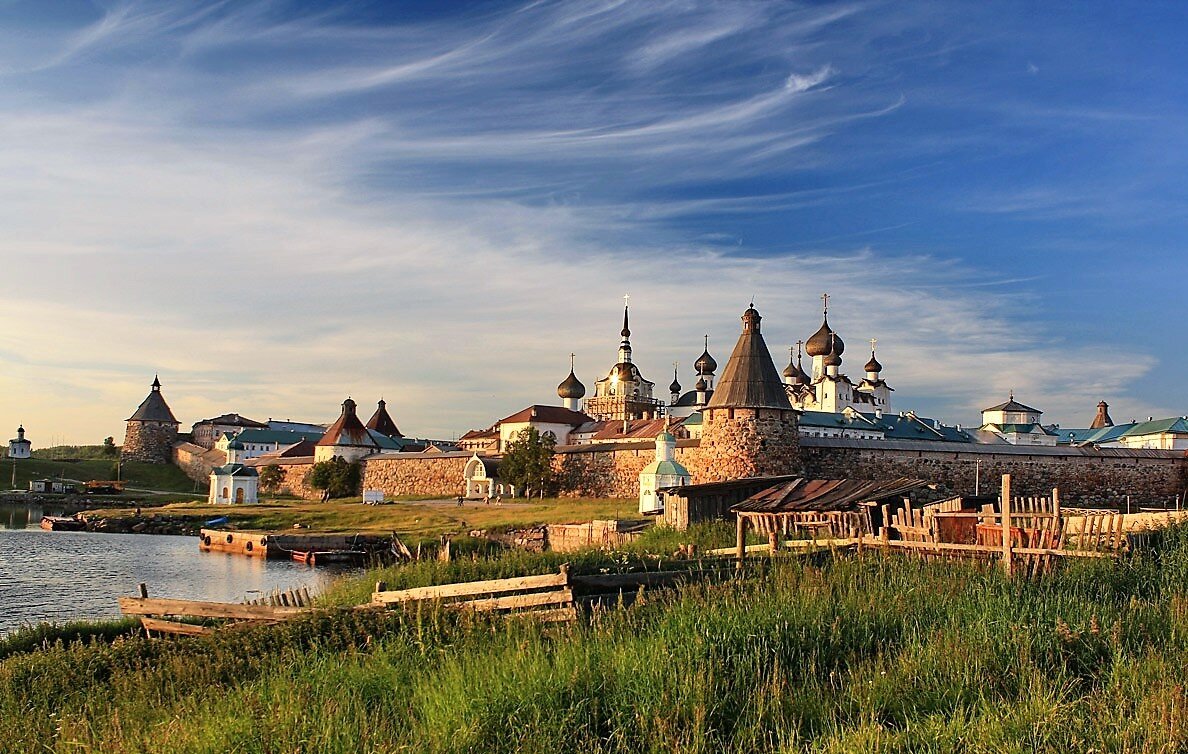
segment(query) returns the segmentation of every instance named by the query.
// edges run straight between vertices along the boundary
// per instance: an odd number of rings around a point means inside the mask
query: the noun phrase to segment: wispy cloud
[[[419,434],[450,435],[551,396],[573,350],[587,385],[608,368],[616,347],[617,300],[632,292],[637,352],[645,373],[659,382],[673,360],[691,363],[706,331],[724,363],[742,309],[754,294],[774,352],[814,331],[820,291],[835,294],[831,319],[848,341],[847,364],[876,336],[900,406],[967,421],[980,402],[1013,386],[1053,412],[1075,415],[1157,363],[1138,348],[1068,346],[1016,306],[1025,275],[1001,275],[935,244],[887,249],[854,245],[928,224],[918,217],[871,218],[806,229],[789,220],[784,238],[754,241],[750,223],[809,217],[844,206],[892,202],[906,181],[927,182],[945,168],[944,157],[982,136],[899,137],[890,151],[869,130],[909,110],[917,91],[871,56],[881,46],[922,54],[952,41],[910,32],[927,14],[904,13],[891,4],[662,3],[536,3],[495,11],[360,25],[343,5],[303,15],[276,3],[126,3],[45,34],[45,53],[3,59],[0,134],[0,297],[36,327],[0,327],[0,420],[46,426],[79,442],[117,433],[156,370],[184,422],[231,410],[257,416],[329,419],[346,393],[365,403],[385,394],[404,430]],[[1066,370],[1123,357],[1132,370],[1069,387]],[[1003,203],[973,201],[981,213],[1017,211]],[[1136,397],[1137,413],[1160,412]]]

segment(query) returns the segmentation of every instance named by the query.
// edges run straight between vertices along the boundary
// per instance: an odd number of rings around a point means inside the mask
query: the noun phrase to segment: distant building
[[[1017,402],[1012,391],[1007,401],[982,410],[982,430],[993,433],[1012,445],[1056,446],[1058,439],[1057,432],[1043,426],[1040,422],[1042,411]]]
[[[251,459],[278,452],[282,449],[304,441],[315,443],[325,435],[323,430],[311,431],[290,431],[266,429],[247,429],[235,435],[225,433],[215,444],[215,448],[226,451],[229,443],[234,440],[243,446],[243,459]]]
[[[254,504],[258,502],[259,477],[256,469],[243,464],[244,459],[242,456],[243,446],[233,438],[226,446],[226,464],[211,471],[210,480],[209,502],[223,504]]]
[[[561,407],[553,406],[533,405],[500,420],[495,427],[499,434],[498,452],[503,452],[511,442],[517,438],[521,432],[530,427],[534,427],[542,436],[548,435],[552,437],[556,445],[565,445],[570,443],[570,436],[575,429],[593,420],[586,414]]]
[[[632,361],[632,348],[630,343],[629,310],[625,305],[621,334],[622,338],[619,348],[618,360],[606,376],[595,383],[595,395],[585,401],[585,413],[592,417],[601,420],[656,418],[663,415],[663,403],[653,397],[654,383],[645,379]]]
[[[341,458],[349,462],[354,461],[381,450],[381,444],[356,416],[356,403],[349,397],[343,402],[341,415],[327,430],[321,439],[317,441],[314,454],[315,462],[320,462],[336,458]]]
[[[125,440],[121,452],[123,459],[159,464],[171,463],[172,457],[172,448],[178,437],[179,423],[162,395],[160,379],[155,376],[150,392],[132,416],[128,418]]]
[[[220,438],[225,434],[236,435],[247,429],[268,429],[267,424],[252,420],[235,413],[230,413],[203,420],[192,425],[191,437],[193,443],[207,449],[212,449]]]
[[[857,384],[840,371],[845,346],[844,342],[828,323],[828,294],[822,294],[825,303],[822,325],[807,341],[799,342],[794,353],[790,350],[790,363],[782,372],[787,392],[793,405],[800,410],[835,414],[850,408],[860,411],[875,411],[886,412],[890,410],[892,388],[880,377],[883,367],[874,354],[877,340],[871,339],[871,357],[863,367],[865,375]],[[812,360],[812,374],[806,373],[801,364],[801,345]]]
[[[31,457],[31,442],[25,438],[25,430],[22,424],[18,427],[17,436],[9,441],[7,454],[9,459],[27,459]]]
[[[471,430],[462,435],[456,444],[463,450],[470,452],[485,454],[493,454],[499,451],[500,434],[497,428],[484,430]]]
[[[693,389],[683,393],[675,368],[673,381],[670,385],[670,404],[666,409],[667,415],[676,418],[685,418],[697,413],[708,404],[713,395],[717,363],[708,350],[708,335],[706,335],[703,353],[694,362],[695,373],[697,378]]]

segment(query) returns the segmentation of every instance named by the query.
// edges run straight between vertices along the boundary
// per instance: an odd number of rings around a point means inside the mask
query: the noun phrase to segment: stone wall
[[[217,450],[209,450],[193,443],[187,442],[177,442],[172,449],[172,462],[181,469],[191,479],[204,483],[209,481],[211,471],[215,468],[224,464],[226,459],[226,454]]]
[[[282,470],[282,477],[276,491],[282,494],[288,494],[310,500],[320,500],[322,496],[322,491],[313,489],[308,483],[308,478],[313,466],[312,457],[295,462],[287,461],[282,463],[268,464],[262,465],[276,465]],[[263,466],[257,466],[257,472]]]
[[[649,441],[636,443],[621,443],[610,445],[573,446],[561,448],[555,455],[552,463],[561,496],[605,498],[617,497],[639,498],[639,473],[655,459],[655,442]],[[676,461],[688,467],[696,453],[697,440],[678,441],[674,456]]]
[[[466,454],[451,453],[432,456],[407,453],[408,457],[384,456],[368,459],[363,462],[363,476],[362,489],[381,489],[387,497],[422,495],[429,497],[452,497],[464,492],[463,472],[470,455]]]
[[[771,409],[716,408],[704,410],[700,448],[687,465],[695,483],[721,481],[753,476],[798,474],[802,467],[799,445],[797,413],[791,410]]]
[[[178,439],[178,424],[154,422],[128,421],[125,440],[121,450],[122,459],[159,464],[169,464],[173,457],[173,447]]]
[[[1123,505],[1128,494],[1133,503],[1162,503],[1177,494],[1182,494],[1188,484],[1188,464],[1183,455],[1156,451],[1095,450],[1058,448],[996,453],[982,446],[977,451],[947,442],[942,449],[930,443],[920,450],[886,446],[886,440],[829,444],[830,438],[813,438],[801,445],[807,475],[820,478],[881,478],[901,476],[919,478],[942,485],[948,492],[972,494],[980,467],[981,493],[993,495],[999,490],[1002,474],[1012,474],[1012,494],[1019,496],[1045,495],[1057,486],[1066,505]]]

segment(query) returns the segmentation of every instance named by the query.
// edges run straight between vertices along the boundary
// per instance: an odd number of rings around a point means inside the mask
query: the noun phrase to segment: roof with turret
[[[398,438],[403,436],[392,418],[386,408],[386,402],[382,399],[378,401],[376,410],[365,426],[369,429],[390,438]]]
[[[316,444],[319,446],[362,447],[378,449],[381,445],[357,417],[355,401],[348,397],[342,405],[342,413]]]
[[[761,333],[761,317],[752,305],[742,314],[743,330],[725,367],[721,378],[716,384],[714,393],[708,404],[710,408],[725,407],[768,408],[791,409],[791,405],[780,376]]]
[[[180,424],[172,412],[161,393],[161,386],[159,379],[155,377],[150,392],[137,409],[126,421],[153,422]]]

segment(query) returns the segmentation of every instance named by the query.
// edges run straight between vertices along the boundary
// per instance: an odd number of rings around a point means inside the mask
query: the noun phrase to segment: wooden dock
[[[324,553],[361,551],[370,553],[387,552],[391,545],[391,538],[383,535],[365,534],[292,532],[276,533],[246,532],[205,529],[200,530],[199,549],[204,552],[222,552],[252,557],[290,559],[294,552],[311,552]]]

